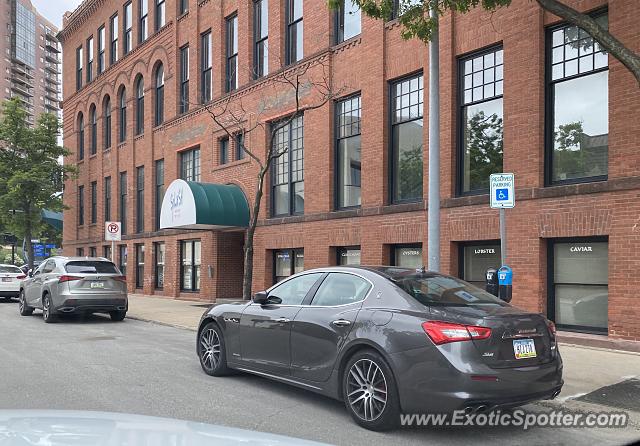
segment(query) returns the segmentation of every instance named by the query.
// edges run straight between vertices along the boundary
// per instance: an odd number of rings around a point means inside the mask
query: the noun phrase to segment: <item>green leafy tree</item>
[[[502,172],[503,162],[503,119],[494,113],[487,116],[483,111],[479,111],[470,118],[465,129],[465,139],[468,152],[467,154],[469,163],[469,190],[485,188],[489,188],[489,176],[494,173]]]
[[[425,42],[429,42],[438,26],[437,19],[429,16],[429,10],[433,10],[440,16],[449,11],[461,13],[466,13],[475,8],[480,7],[488,11],[494,11],[500,8],[510,6],[513,0],[397,0],[399,4],[399,21],[403,25],[402,36],[407,39],[416,37]],[[593,18],[570,7],[560,0],[535,0],[541,8],[586,31],[610,54],[617,59],[629,69],[640,85],[640,56],[626,46]],[[327,0],[330,8],[338,8],[343,1],[351,1],[359,6],[365,15],[379,19],[387,19],[391,17],[394,10],[394,0]]]
[[[30,268],[33,267],[33,247],[30,239],[40,236],[45,228],[41,218],[42,210],[62,211],[64,207],[62,201],[62,189],[65,180],[76,172],[75,167],[62,165],[59,160],[70,153],[57,143],[60,127],[58,118],[51,114],[45,113],[40,115],[33,129],[28,126],[26,120],[26,113],[19,100],[15,98],[4,102],[0,124],[0,206],[0,212],[7,230],[25,241]]]

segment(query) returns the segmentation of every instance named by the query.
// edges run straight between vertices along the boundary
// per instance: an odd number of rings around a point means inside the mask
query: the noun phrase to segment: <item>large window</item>
[[[361,261],[361,250],[360,246],[352,246],[350,247],[340,247],[336,249],[337,259],[337,264],[342,266],[353,265],[360,265]]]
[[[160,159],[155,161],[155,229],[158,230],[160,229],[160,216],[163,198],[164,198],[164,160]]]
[[[105,28],[103,24],[98,30],[98,51],[97,70],[98,75],[103,72],[105,68]]]
[[[422,74],[401,80],[392,84],[392,154],[391,193],[393,202],[416,201],[422,198],[423,172],[423,76]]]
[[[156,70],[155,83],[155,111],[154,122],[155,126],[162,124],[164,120],[164,84],[165,80],[164,69],[161,63]]]
[[[189,8],[189,0],[178,0],[179,6],[178,12],[180,16],[181,15],[187,12]]]
[[[165,19],[166,21],[165,12],[165,0],[156,0],[155,17],[155,31],[157,31],[165,25]]]
[[[118,131],[119,138],[119,142],[123,143],[126,139],[127,129],[127,116],[126,95],[126,91],[124,87],[121,90],[119,98],[119,133]]]
[[[187,45],[180,48],[180,79],[179,102],[179,111],[181,114],[186,113],[189,109],[189,46]]]
[[[238,17],[236,13],[234,15],[226,19],[226,80],[225,91],[229,92],[237,89],[238,85]]]
[[[84,141],[85,137],[84,132],[84,121],[83,114],[79,113],[77,121],[78,131],[77,133],[78,137],[77,146],[78,144],[78,159],[80,160],[84,159]]]
[[[84,225],[85,221],[84,216],[85,218],[85,209],[84,186],[79,186],[78,189],[78,225],[80,226]]]
[[[272,175],[272,216],[299,214],[304,213],[304,159],[303,136],[303,117],[299,116],[277,130],[274,142],[274,153],[283,153],[273,162]]]
[[[81,46],[76,49],[76,90],[80,90],[82,88],[83,80],[83,67],[84,63],[83,56],[83,47]]]
[[[132,14],[132,3],[128,2],[124,7],[124,17],[123,21],[124,31],[124,55],[128,54],[132,49],[133,40],[132,37],[132,23],[133,19]]]
[[[392,6],[393,6],[390,19],[394,19],[399,17],[410,11],[418,6],[422,11],[423,4],[422,0],[392,0],[393,2]]]
[[[486,285],[486,273],[487,269],[492,268],[498,269],[501,265],[501,250],[499,241],[491,241],[487,242],[468,242],[462,245],[460,260],[460,277],[464,280],[480,288],[485,289]]]
[[[201,92],[200,97],[202,104],[211,101],[212,97],[212,38],[211,31],[208,31],[201,35],[201,44],[200,48],[201,56]]]
[[[143,288],[144,284],[144,274],[145,252],[145,244],[135,244],[136,263],[136,267],[135,282],[136,288]]]
[[[139,0],[139,17],[138,40],[139,43],[143,43],[148,37],[148,0]]]
[[[286,11],[287,23],[287,32],[286,63],[289,64],[294,63],[300,60],[304,57],[303,48],[303,0],[286,0],[287,7]]]
[[[255,79],[267,75],[268,73],[268,0],[257,0],[254,4],[254,73]]]
[[[94,49],[94,41],[93,36],[87,39],[87,62],[86,79],[87,83],[91,82],[93,78],[93,71]]]
[[[219,140],[219,152],[220,164],[224,164],[228,163],[229,159],[229,139],[227,138],[223,138]]]
[[[274,251],[274,284],[296,273],[304,271],[304,251],[301,247],[296,249],[290,249]]]
[[[97,118],[96,107],[92,104],[89,111],[90,131],[90,154],[94,156],[97,152]]]
[[[145,212],[144,203],[144,166],[141,166],[136,169],[136,232],[140,233],[144,231],[144,216]]]
[[[111,122],[112,124],[111,111],[111,106],[110,97],[106,96],[103,103],[103,139],[104,149],[107,149],[111,147],[111,135],[112,129]]]
[[[200,276],[201,254],[201,244],[200,240],[189,240],[187,241],[181,241],[180,249],[181,257],[181,291],[200,291]]]
[[[591,239],[579,238],[571,240],[552,240],[549,251],[553,274],[552,283],[550,287],[549,316],[559,327],[579,331],[607,332],[608,324],[608,244],[606,239],[600,238]]]
[[[164,278],[165,256],[165,242],[158,242],[154,244],[154,268],[155,288],[160,289],[164,288]]]
[[[395,266],[409,268],[420,268],[424,266],[424,263],[422,257],[422,248],[421,244],[415,244],[411,245],[396,245],[392,247],[392,264]]]
[[[97,223],[97,182],[93,181],[90,185],[91,189],[91,201],[90,220],[91,224],[93,224]]]
[[[109,176],[104,178],[104,191],[103,189],[104,197],[104,203],[103,201],[104,209],[104,221],[111,221],[111,177]]]
[[[136,125],[136,135],[141,135],[144,131],[144,82],[141,76],[137,80],[135,89],[136,93],[135,121]]]
[[[128,254],[127,245],[119,245],[119,268],[123,276],[127,276],[127,270]]]
[[[120,195],[119,200],[119,213],[121,225],[121,234],[124,235],[127,233],[127,193],[128,195],[127,186],[127,173],[121,171],[119,181],[119,191]]]
[[[361,120],[361,96],[357,95],[339,102],[336,109],[337,140],[336,144],[337,152],[336,156],[337,166],[336,172],[337,178],[337,208],[355,207],[361,205]]]
[[[495,48],[460,60],[460,70],[462,78],[461,105],[461,133],[460,170],[459,189],[460,193],[477,192],[486,192],[489,187],[489,175],[503,171],[503,48]]]
[[[244,134],[243,132],[239,132],[234,135],[235,154],[235,158],[236,160],[240,160],[244,159],[245,155],[244,138]]]
[[[200,181],[200,148],[197,149],[193,149],[181,152],[180,155],[180,175],[181,179],[188,181],[192,181],[196,182]]]
[[[110,64],[117,62],[118,58],[118,35],[119,31],[118,18],[118,14],[112,16],[110,20]]]
[[[336,14],[336,39],[338,43],[345,41],[361,33],[361,12],[359,6],[351,0],[341,0],[340,6]]]
[[[549,72],[547,120],[548,184],[599,180],[606,179],[608,172],[608,56],[596,41],[583,30],[574,26],[565,25],[549,29],[548,50],[550,61]],[[607,16],[603,15],[595,18],[602,26],[607,27]]]

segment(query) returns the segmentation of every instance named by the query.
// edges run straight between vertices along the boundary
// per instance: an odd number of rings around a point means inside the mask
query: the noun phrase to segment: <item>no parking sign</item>
[[[121,222],[105,222],[105,241],[121,241]]]

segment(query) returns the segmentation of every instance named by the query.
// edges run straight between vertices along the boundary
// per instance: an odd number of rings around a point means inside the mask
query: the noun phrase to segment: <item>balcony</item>
[[[45,60],[52,63],[57,64],[61,63],[56,54],[49,51],[45,51]]]
[[[45,46],[47,50],[52,52],[58,54],[61,52],[59,45],[60,44],[56,41],[51,40],[48,38],[46,39],[45,40]]]
[[[24,85],[17,83],[12,83],[11,88],[14,91],[21,94],[22,95],[30,98],[33,97],[33,93],[31,92],[29,88]]]
[[[28,87],[34,87],[33,78],[31,77],[25,76],[27,75],[17,73],[13,73],[11,77],[11,79],[13,82],[22,84],[27,86]]]
[[[57,91],[55,92],[51,92],[47,90],[46,92],[45,90],[45,103],[48,99],[48,101],[53,101],[57,103],[59,99],[58,96]]]
[[[26,65],[20,61],[13,59],[13,62],[11,67],[14,72],[20,74],[24,75],[32,79],[34,78],[33,74],[31,73],[31,69]]]
[[[45,85],[45,89],[47,92],[51,92],[57,94],[59,90],[58,84],[57,86],[56,84],[49,82],[45,82],[44,87]]]
[[[45,62],[45,70],[52,73],[59,74],[58,67],[58,65],[53,63],[47,62]]]
[[[46,98],[44,104],[46,109],[56,111],[60,110],[59,104],[58,101],[54,101],[46,100]]]

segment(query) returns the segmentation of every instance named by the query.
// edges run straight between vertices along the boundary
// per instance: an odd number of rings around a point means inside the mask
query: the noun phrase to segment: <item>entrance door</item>
[[[608,242],[604,239],[589,239],[582,238],[554,240],[550,242],[549,256],[551,277],[551,281],[549,301],[549,315],[560,328],[577,331],[606,333],[608,328]]]

